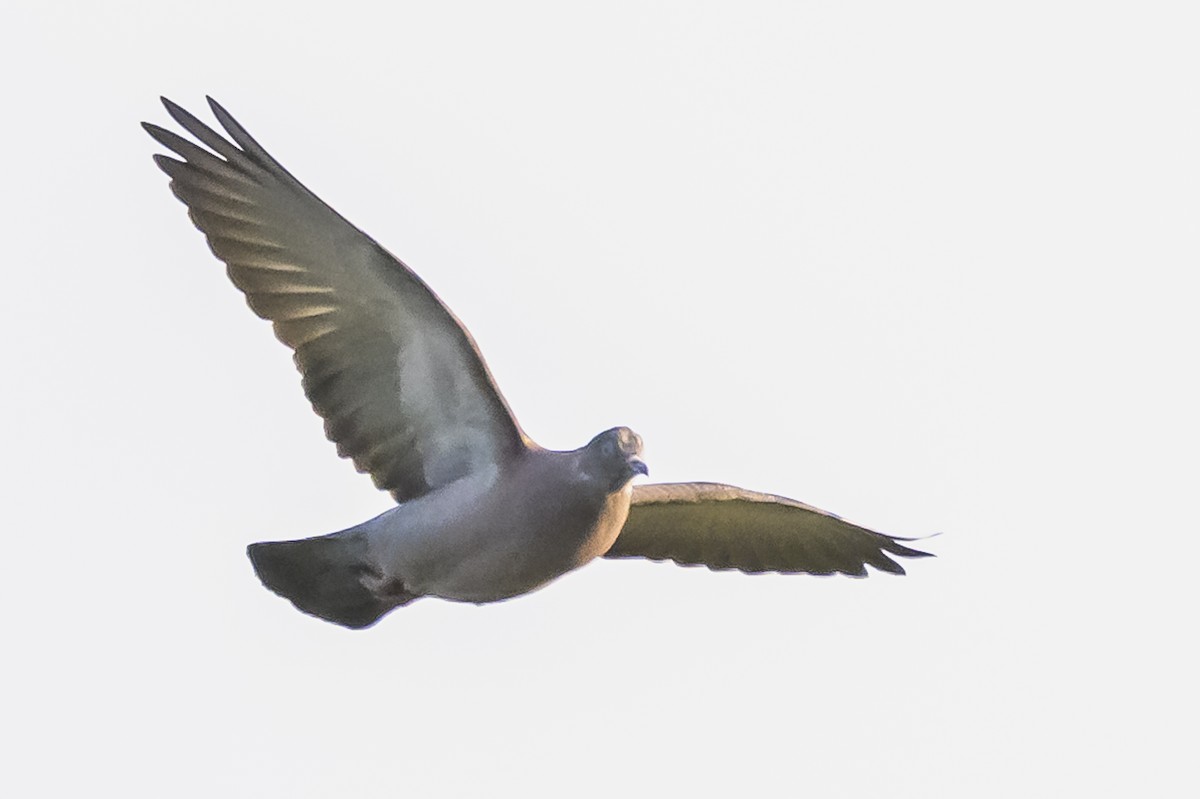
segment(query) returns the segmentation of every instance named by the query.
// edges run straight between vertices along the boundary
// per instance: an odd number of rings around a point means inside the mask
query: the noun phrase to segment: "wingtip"
[[[144,131],[160,144],[170,148],[169,142],[175,134],[156,124],[143,121],[140,124]]]
[[[889,536],[893,546],[887,549],[894,554],[909,558],[937,558],[936,554],[908,546],[901,542],[909,543],[923,541],[938,537],[943,534],[939,532],[927,535],[915,537],[909,537]]]
[[[223,106],[210,96],[206,95],[206,100],[214,116],[225,130],[245,149],[245,143],[239,141],[239,133],[245,132],[232,116]]]
[[[172,119],[173,119],[187,130],[191,131],[196,121],[194,116],[181,106],[163,95],[160,99],[164,107]]]
[[[885,548],[891,554],[906,558],[919,559],[919,558],[936,557],[935,554],[893,542],[893,546]]]
[[[152,159],[159,169],[170,177],[172,181],[171,185],[174,192],[175,190],[175,181],[183,172],[187,166],[185,162],[174,159],[160,153],[152,154]]]

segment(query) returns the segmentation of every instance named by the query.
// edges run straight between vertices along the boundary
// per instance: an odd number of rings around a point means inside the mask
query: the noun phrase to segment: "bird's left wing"
[[[277,337],[294,350],[306,395],[325,422],[326,434],[354,464],[399,501],[408,500],[517,455],[528,443],[496,386],[470,334],[415,273],[305,188],[257,143],[221,106],[210,100],[212,110],[233,141],[229,141],[182,108],[164,99],[169,114],[209,150],[153,124],[143,124],[152,137],[184,160],[157,155],[155,161],[171,178],[171,186],[255,313],[272,322]]]
[[[636,484],[627,522],[605,558],[645,557],[654,560],[671,560],[682,565],[703,565],[714,570],[734,569],[749,573],[765,572],[866,575],[866,565],[898,575],[905,571],[889,554],[904,557],[925,557],[930,555],[899,542],[912,540],[887,536],[850,523],[834,515],[790,499],[714,483]]]

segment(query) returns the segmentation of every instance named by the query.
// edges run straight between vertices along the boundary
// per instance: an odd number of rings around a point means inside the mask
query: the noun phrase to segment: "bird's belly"
[[[506,599],[536,590],[575,567],[576,552],[550,551],[556,548],[544,548],[539,551],[517,551],[506,547],[492,550],[482,549],[473,556],[453,564],[427,581],[424,593],[445,599],[464,602],[485,603]]]
[[[427,572],[423,593],[450,600],[480,603],[498,601],[534,591],[564,574],[581,566],[608,550],[620,529],[599,518],[583,528],[565,523],[558,526],[533,525],[534,533],[528,528],[517,531],[482,528],[469,537],[474,543],[468,556],[442,562],[437,569]]]
[[[387,533],[377,537],[383,570],[391,580],[398,580],[409,593],[465,602],[484,603],[506,599],[535,590],[609,550],[628,514],[628,490],[604,499],[587,509],[542,506],[525,518],[508,518],[494,510],[485,491],[477,495],[473,512],[456,517],[451,523],[432,523],[432,519],[445,519],[436,507],[423,508],[417,503],[396,508]]]

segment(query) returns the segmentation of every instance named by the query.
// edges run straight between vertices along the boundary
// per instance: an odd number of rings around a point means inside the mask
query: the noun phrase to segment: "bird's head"
[[[596,435],[585,448],[586,456],[590,466],[589,471],[606,479],[610,491],[620,490],[637,474],[648,475],[648,466],[641,460],[642,438],[627,427],[615,427]]]

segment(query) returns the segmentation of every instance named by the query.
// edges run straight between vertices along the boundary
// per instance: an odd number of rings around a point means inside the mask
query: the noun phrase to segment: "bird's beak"
[[[632,473],[647,476],[649,475],[649,470],[647,465],[639,458],[631,458],[628,463],[630,469]]]

